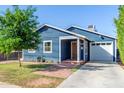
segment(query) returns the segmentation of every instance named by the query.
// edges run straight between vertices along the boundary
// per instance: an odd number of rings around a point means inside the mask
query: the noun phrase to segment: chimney
[[[88,31],[95,31],[96,33],[96,30],[95,25],[88,25]]]

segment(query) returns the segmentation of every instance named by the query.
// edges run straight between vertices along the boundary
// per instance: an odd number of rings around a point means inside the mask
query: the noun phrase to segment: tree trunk
[[[18,57],[19,63],[19,67],[23,66],[22,65],[20,58],[20,52],[18,50]]]
[[[6,55],[6,65],[8,60],[8,55]]]

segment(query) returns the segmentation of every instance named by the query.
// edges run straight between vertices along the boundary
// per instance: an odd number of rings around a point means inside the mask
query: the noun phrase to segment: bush
[[[116,27],[117,31],[117,40],[118,38],[117,43],[118,47],[121,60],[124,65],[124,6],[122,5],[120,6],[119,7],[119,14],[118,18],[114,20],[115,22]]]
[[[42,62],[46,62],[46,60],[44,56],[42,56]]]

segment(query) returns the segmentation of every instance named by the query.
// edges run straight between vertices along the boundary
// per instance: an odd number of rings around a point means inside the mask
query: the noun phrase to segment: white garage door
[[[92,60],[96,61],[94,60],[98,61],[96,60],[100,61],[101,60],[102,61],[107,60],[108,61],[112,61],[113,59],[113,43],[111,42],[100,42],[102,43],[98,42],[94,42],[96,43],[91,43],[90,46],[90,60]]]

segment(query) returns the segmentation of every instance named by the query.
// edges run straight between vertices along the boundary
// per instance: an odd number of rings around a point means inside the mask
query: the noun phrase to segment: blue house
[[[94,61],[116,61],[116,39],[110,36],[104,35],[95,31],[95,27],[91,25],[89,26],[87,30],[84,29],[80,27],[74,26],[70,27],[66,29],[63,29],[46,24],[37,29],[38,32],[39,30],[42,39],[42,43],[40,44],[39,45],[37,50],[32,49],[24,50],[23,49],[23,54],[22,56],[24,61],[37,61],[38,56],[39,57],[43,58],[47,61],[51,61],[56,63],[61,62],[75,62]]]

